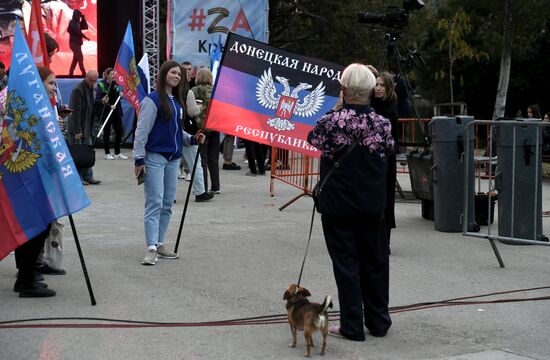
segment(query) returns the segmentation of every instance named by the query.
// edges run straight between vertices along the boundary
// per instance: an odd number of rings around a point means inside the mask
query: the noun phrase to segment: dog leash
[[[311,219],[309,233],[306,249],[300,271],[299,278],[297,283],[297,287],[301,286],[300,285],[302,275],[309,247],[311,239],[313,226],[316,208],[315,210],[315,203],[313,206]]]
[[[355,141],[349,146],[344,154],[336,161],[333,164],[324,178],[319,184],[318,191],[321,192],[324,185],[328,179],[332,174],[340,165],[343,160],[350,154],[357,145],[359,141]],[[314,220],[315,212],[316,210],[315,201],[313,205],[311,220],[308,239],[304,256],[297,284],[297,287],[299,287],[309,247],[311,239]]]

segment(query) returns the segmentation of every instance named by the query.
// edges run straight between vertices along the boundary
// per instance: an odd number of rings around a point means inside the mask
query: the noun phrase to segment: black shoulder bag
[[[317,212],[320,212],[320,206],[319,201],[322,191],[323,187],[327,181],[334,172],[340,165],[345,158],[351,153],[358,143],[358,141],[354,141],[356,142],[352,143],[341,157],[333,163],[332,167],[329,170],[324,178],[316,184],[312,192],[312,196]]]

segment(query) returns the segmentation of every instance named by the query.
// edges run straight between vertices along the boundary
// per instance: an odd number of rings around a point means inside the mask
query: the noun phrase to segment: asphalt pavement
[[[303,196],[282,211],[278,208],[300,193],[297,189],[276,180],[274,196],[269,193],[269,176],[246,177],[242,150],[235,151],[235,161],[243,167],[238,171],[220,170],[222,192],[209,202],[197,203],[192,196],[187,212],[177,260],[160,259],[155,266],[140,265],[146,249],[143,231],[143,188],[135,183],[132,160],[104,160],[99,149],[94,174],[103,183],[84,187],[93,205],[73,216],[97,305],[92,306],[67,218],[60,220],[65,224],[64,245],[66,276],[46,276],[47,285],[58,293],[56,297],[41,299],[20,299],[12,290],[16,272],[13,254],[0,261],[0,321],[51,318],[60,319],[0,324],[0,359],[301,359],[306,351],[303,336],[299,332],[297,348],[288,348],[292,336],[285,322],[229,323],[224,320],[274,316],[279,320],[286,313],[283,293],[288,285],[297,281],[306,245],[312,206],[312,200]],[[419,201],[406,200],[396,204],[397,229],[392,234],[390,289],[393,325],[385,339],[368,336],[364,343],[330,337],[325,359],[459,359],[476,360],[499,359],[550,359],[550,301],[535,299],[550,295],[550,247],[497,245],[506,267],[501,269],[487,240],[435,231],[433,221],[422,219]],[[316,215],[312,239],[303,272],[302,285],[311,290],[313,301],[321,301],[327,295],[332,295],[336,311],[338,303],[331,264],[322,235],[320,220]],[[189,182],[181,179],[166,242],[170,248],[174,248]],[[543,210],[550,210],[550,183],[543,183]],[[410,189],[408,174],[399,174],[399,182],[405,190]],[[543,217],[544,233],[550,233],[550,224]],[[467,298],[458,302],[439,303],[445,299]],[[99,318],[122,320],[126,322],[99,321]],[[312,353],[313,358],[320,358],[317,346]],[[515,300],[501,304],[492,300]],[[142,321],[156,324],[133,323],[126,321]],[[55,328],[41,327],[55,323]]]

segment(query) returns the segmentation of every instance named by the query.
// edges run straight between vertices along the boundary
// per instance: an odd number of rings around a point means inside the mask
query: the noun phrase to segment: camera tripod
[[[410,111],[409,98],[412,102],[413,112],[423,136],[423,144],[414,143],[414,137],[411,142],[404,141],[405,139],[396,140],[396,146],[418,146],[427,147],[429,143],[428,137],[424,125],[420,120],[419,114],[411,85],[401,67],[402,63],[406,65],[406,71],[415,65],[415,56],[417,56],[424,65],[422,58],[414,51],[409,50],[400,40],[400,32],[395,31],[391,31],[385,34],[386,45],[378,70],[383,72],[387,63],[387,71],[393,75],[396,88],[398,113],[399,117],[410,117]],[[395,180],[395,187],[402,199],[406,198],[397,178]],[[407,52],[408,58],[403,58],[400,53],[399,48],[400,43]]]
[[[426,65],[423,60],[416,50],[411,50],[401,41],[400,32],[394,31],[390,31],[385,34],[386,45],[379,67],[379,71],[384,71],[387,64],[387,70],[394,76],[396,87],[396,92],[398,95],[398,109],[403,110],[404,103],[406,105],[407,114],[400,113],[399,116],[410,116],[410,107],[408,101],[410,99],[412,103],[412,107],[413,117],[417,119],[424,138],[424,143],[419,145],[426,146],[428,143],[428,139],[424,125],[420,120],[419,114],[412,87],[405,73],[405,72],[416,65],[416,58],[420,61],[422,65]],[[399,142],[403,146],[417,146],[420,144],[413,142],[408,143],[406,142]],[[399,46],[405,49],[408,56],[402,57],[399,50]],[[402,64],[406,65],[405,71],[402,70]],[[404,101],[402,96],[405,95],[406,99]]]

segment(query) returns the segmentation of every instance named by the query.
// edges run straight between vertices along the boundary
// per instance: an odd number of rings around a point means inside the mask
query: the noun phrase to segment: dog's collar
[[[310,303],[306,298],[301,297],[293,301],[292,299],[288,300],[286,306],[287,310],[291,308],[292,307],[295,309],[297,309]]]

